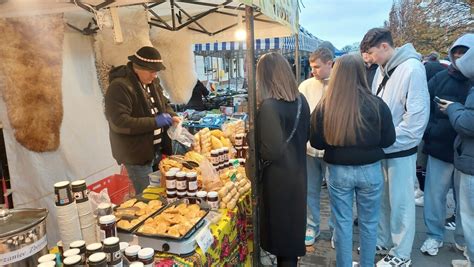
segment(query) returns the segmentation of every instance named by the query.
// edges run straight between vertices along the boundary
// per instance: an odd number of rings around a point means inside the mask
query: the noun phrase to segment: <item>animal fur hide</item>
[[[118,11],[123,38],[123,42],[117,45],[114,40],[114,34],[110,14],[107,14],[108,21],[100,31],[96,34],[94,47],[96,58],[96,66],[98,74],[99,83],[104,94],[108,86],[108,73],[112,67],[126,64],[128,61],[128,56],[133,54],[140,48],[144,46],[151,46],[151,42],[149,36],[149,29],[147,13],[143,7],[121,7]]]
[[[157,29],[152,29],[151,36],[152,42],[154,46],[161,54],[166,70],[158,72],[161,84],[170,96],[171,102],[177,104],[187,104],[192,94],[192,92],[197,80],[197,74],[195,70],[194,54],[192,48],[192,41],[189,37],[189,34],[183,31],[174,32],[155,28]]]
[[[55,151],[58,147],[60,140],[60,130],[63,114],[61,89],[62,73],[62,58],[64,31],[64,23],[62,15],[49,15],[0,19],[0,35],[2,39],[0,43],[0,72],[5,79],[3,88],[0,88],[7,110],[9,120],[14,132],[15,137],[18,142],[28,149],[37,152]]]

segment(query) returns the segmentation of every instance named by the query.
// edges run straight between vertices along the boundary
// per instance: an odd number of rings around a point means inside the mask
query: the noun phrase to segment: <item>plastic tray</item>
[[[187,233],[180,237],[175,237],[167,235],[155,234],[149,234],[141,233],[136,230],[140,227],[136,227],[134,234],[141,236],[156,238],[165,239],[169,240],[180,241],[188,239],[204,222],[204,218],[206,217],[210,210],[210,206],[206,203],[200,203],[199,205],[201,209],[205,211],[204,215],[189,229]],[[178,205],[184,203],[184,199],[181,199],[174,202],[170,203],[164,208],[157,212],[148,218],[156,216],[160,214],[165,210],[170,207],[174,205]],[[140,223],[136,226],[140,226],[143,225],[144,221]]]

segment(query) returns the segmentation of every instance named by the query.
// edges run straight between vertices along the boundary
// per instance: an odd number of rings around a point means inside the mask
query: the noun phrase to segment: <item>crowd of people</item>
[[[467,33],[454,42],[448,53],[451,64],[447,68],[436,62],[436,54],[430,55],[431,61],[424,63],[411,43],[396,48],[389,30],[375,27],[366,33],[360,45],[360,54],[349,54],[335,59],[328,48],[319,48],[310,56],[309,61],[313,76],[300,84],[298,89],[289,64],[281,55],[274,53],[264,54],[257,63],[257,93],[258,111],[256,123],[257,144],[260,154],[259,180],[261,188],[261,248],[277,256],[279,266],[297,266],[298,257],[306,254],[305,245],[313,245],[320,232],[320,195],[323,178],[327,181],[331,211],[330,225],[337,266],[353,266],[352,255],[353,206],[354,198],[358,216],[360,261],[357,266],[408,266],[412,264],[411,256],[415,234],[415,192],[419,195],[420,188],[424,190],[424,218],[428,236],[420,249],[425,255],[435,256],[443,245],[446,213],[446,195],[450,187],[454,188],[456,204],[455,243],[467,260],[453,261],[456,266],[471,266],[474,259],[474,103],[474,34]],[[425,182],[417,173],[417,165],[423,165],[422,154],[427,156]],[[383,255],[375,264],[376,254]]]

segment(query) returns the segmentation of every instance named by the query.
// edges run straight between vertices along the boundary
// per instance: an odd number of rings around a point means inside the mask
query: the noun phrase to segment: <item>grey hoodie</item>
[[[384,74],[388,76],[388,72],[402,63],[411,58],[418,59],[421,63],[421,55],[417,52],[416,51],[414,47],[411,43],[408,43],[400,47],[395,48],[395,51],[393,55],[390,59],[385,65],[386,66],[381,66],[381,68]]]
[[[470,49],[468,50],[473,50],[470,48],[474,48],[474,34],[472,33],[468,33],[460,37],[454,42],[449,51],[449,58],[453,65],[456,69],[460,70],[459,62],[458,61],[462,58],[464,58],[464,56],[458,59],[459,60],[454,60],[454,58],[452,52],[455,47],[460,46],[464,46]],[[465,69],[469,67],[471,67],[470,68],[472,72],[474,68],[474,64],[472,60],[470,66],[467,65],[467,60],[462,60],[464,61],[460,64],[464,64],[463,68]],[[463,73],[465,72],[462,73],[467,77],[469,76]]]
[[[474,175],[474,86],[469,92],[464,105],[456,102],[448,106],[447,112],[451,123],[458,134],[454,143],[454,162],[455,168],[466,174]],[[462,45],[470,47],[466,53],[456,61],[457,66],[462,73],[472,81],[474,81],[474,34],[467,34],[458,39],[455,43],[456,45],[461,38],[465,41],[468,40],[468,43],[464,42]]]

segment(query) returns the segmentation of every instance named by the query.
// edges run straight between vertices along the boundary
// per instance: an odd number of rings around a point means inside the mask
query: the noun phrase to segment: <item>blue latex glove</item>
[[[172,124],[172,119],[170,114],[166,113],[162,113],[162,114],[156,116],[155,119],[156,123],[159,128],[169,126]]]

